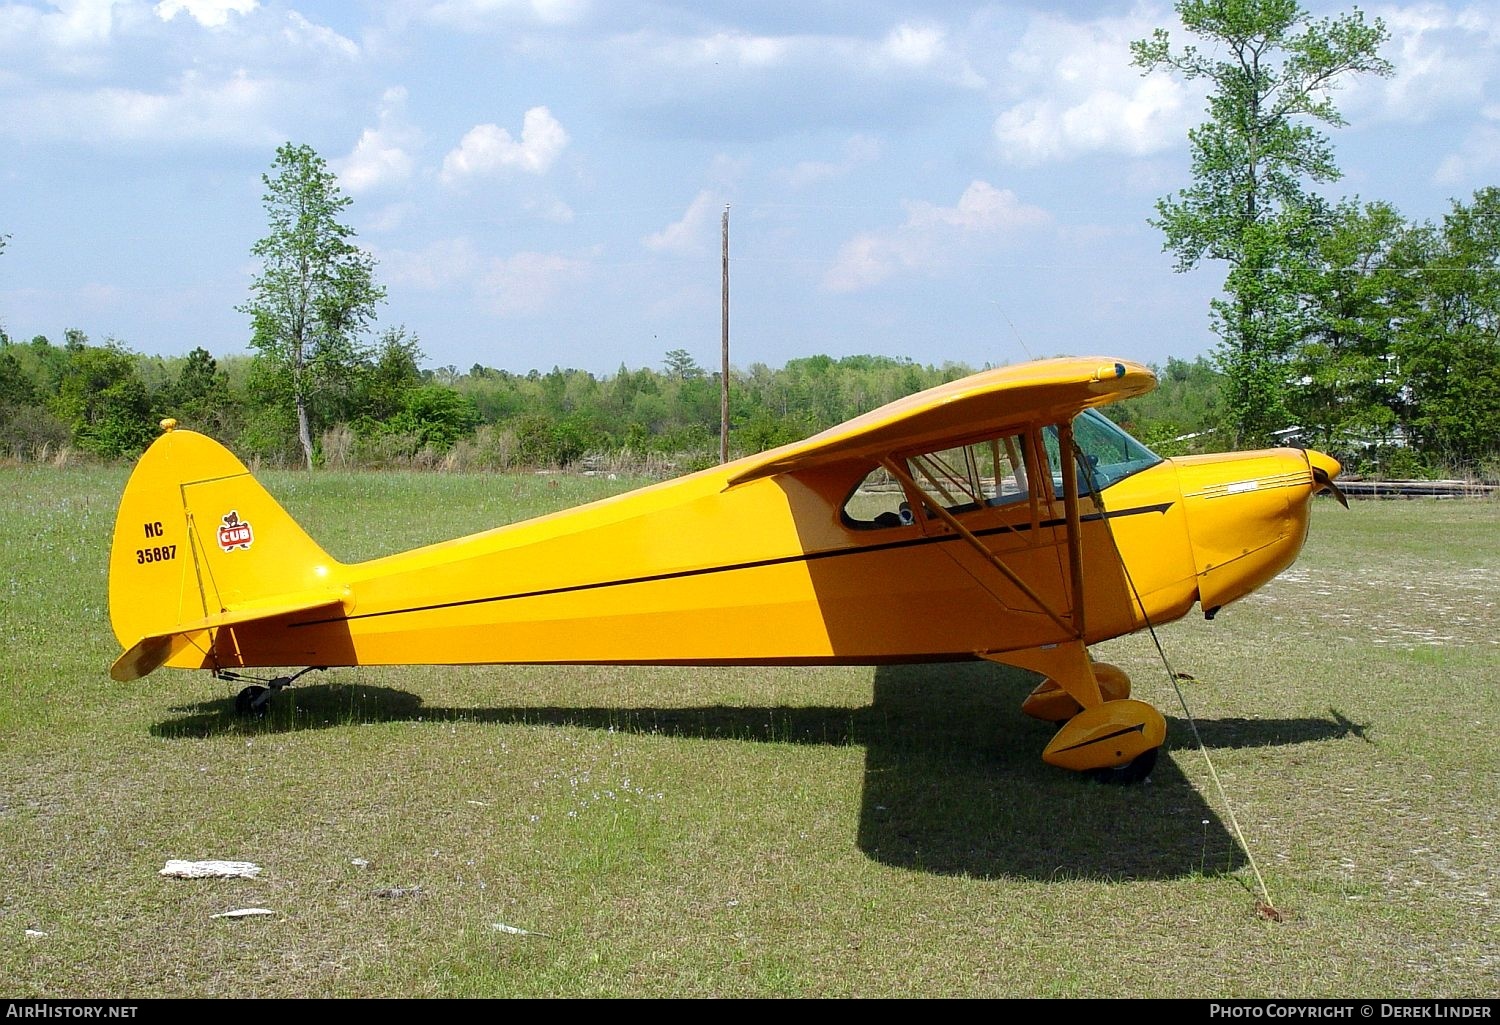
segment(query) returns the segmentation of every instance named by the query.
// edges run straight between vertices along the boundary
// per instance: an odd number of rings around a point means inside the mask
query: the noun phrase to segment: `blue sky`
[[[15,340],[76,328],[150,354],[247,352],[248,320],[238,312],[257,268],[249,249],[266,231],[261,178],[282,141],[311,144],[336,171],[353,203],[347,214],[388,292],[379,326],[403,325],[419,338],[429,365],[510,369],[660,367],[665,351],[685,348],[706,366],[717,366],[720,324],[720,218],[730,208],[733,364],[781,364],[800,355],[873,353],[980,366],[1064,353],[1101,354],[1158,362],[1211,350],[1206,304],[1223,283],[1220,265],[1178,275],[1148,220],[1157,198],[1188,183],[1186,130],[1202,118],[1202,92],[1160,73],[1145,78],[1129,66],[1128,43],[1163,25],[1186,42],[1168,3],[629,2],[625,0],[400,0],[336,3],[265,0],[0,0],[0,232],[12,236],[0,260],[0,323]],[[1500,3],[1414,2],[1360,5],[1388,25],[1393,78],[1350,81],[1336,96],[1350,126],[1330,133],[1345,176],[1335,194],[1390,201],[1409,219],[1440,219],[1452,202],[1500,180]],[[1330,16],[1352,5],[1303,1],[1314,16]]]

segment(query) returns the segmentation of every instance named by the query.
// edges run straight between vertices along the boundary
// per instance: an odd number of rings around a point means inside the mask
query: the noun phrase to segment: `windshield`
[[[1088,463],[1089,473],[1080,475],[1079,487],[1082,494],[1091,493],[1096,485],[1100,491],[1135,473],[1159,463],[1163,460],[1096,410],[1086,410],[1075,419],[1073,427],[1076,444]],[[1044,443],[1053,466],[1059,467],[1057,429],[1048,426],[1044,431]]]

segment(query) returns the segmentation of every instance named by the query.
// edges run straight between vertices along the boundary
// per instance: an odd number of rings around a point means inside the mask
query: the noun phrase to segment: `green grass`
[[[1500,503],[1318,503],[1308,548],[1294,569],[1210,624],[1194,616],[1159,631],[1187,699],[1283,922],[1256,915],[1257,888],[1149,636],[1099,646],[1169,718],[1168,751],[1146,785],[1098,787],[1038,760],[1051,730],[1018,714],[1029,676],[985,664],[865,669],[516,668],[337,670],[307,676],[259,723],[231,716],[232,683],[166,670],[135,686],[111,683],[104,566],[123,470],[21,468],[0,473],[0,996],[308,996],[1490,996],[1500,975],[1496,903],[1500,615]],[[364,558],[577,503],[633,483],[552,475],[266,474],[266,484],[337,558]],[[258,880],[177,881],[157,875],[168,858],[241,858],[265,866]],[[275,909],[272,918],[219,920],[212,914],[247,905]]]

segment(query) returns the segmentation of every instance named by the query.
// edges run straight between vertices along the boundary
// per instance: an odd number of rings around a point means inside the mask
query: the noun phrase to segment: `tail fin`
[[[116,636],[126,650],[110,671],[115,680],[132,680],[165,665],[187,668],[213,668],[215,632],[222,627],[340,602],[337,566],[227,449],[203,435],[179,429],[169,420],[162,423],[165,432],[140,459],[127,484],[117,515],[109,568],[110,619]]]

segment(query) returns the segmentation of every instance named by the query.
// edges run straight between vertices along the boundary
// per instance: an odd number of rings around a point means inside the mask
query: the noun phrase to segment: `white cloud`
[[[994,132],[1002,160],[1026,166],[1097,152],[1117,152],[1135,156],[1148,155],[1181,143],[1193,118],[1188,88],[1161,71],[1143,77],[1130,63],[1129,42],[1149,36],[1158,19],[1154,13],[1138,10],[1127,17],[1074,22],[1050,15],[1036,15],[1021,40],[1007,58],[1009,91],[1018,98],[995,119]]]
[[[231,14],[245,15],[256,9],[259,0],[162,0],[153,8],[156,14],[162,21],[171,21],[178,13],[184,13],[205,27],[216,28],[225,26]]]
[[[417,132],[405,123],[404,112],[407,93],[403,87],[391,87],[383,95],[378,117],[378,127],[365,129],[348,157],[330,162],[344,187],[353,194],[404,181],[410,178],[414,167],[414,159],[407,150],[418,142]]]
[[[882,149],[880,141],[870,135],[858,134],[847,140],[843,149],[843,159],[838,161],[804,161],[781,173],[781,177],[791,188],[800,189],[845,176],[858,167],[878,159]]]
[[[588,259],[536,252],[522,252],[503,258],[483,256],[470,238],[458,237],[435,241],[418,250],[388,250],[377,252],[382,279],[390,284],[427,291],[458,289],[472,292],[488,311],[502,315],[530,314],[540,312],[570,284],[584,278],[591,265]]]
[[[953,227],[965,232],[1000,232],[1044,223],[1048,216],[1041,209],[1024,205],[1012,191],[998,189],[986,182],[976,180],[970,184],[954,207],[940,207],[925,201],[915,201],[909,204],[908,228],[918,231],[939,227]]]
[[[582,277],[590,265],[585,261],[553,254],[522,252],[505,259],[493,260],[477,284],[478,291],[492,312],[504,315],[527,314],[541,312],[571,283]]]
[[[372,213],[369,209],[362,209],[361,216],[364,231],[375,234],[383,234],[393,232],[399,229],[420,209],[417,204],[409,201],[402,201],[375,208]]]
[[[793,48],[793,42],[785,38],[757,35],[736,31],[721,31],[708,36],[669,38],[656,46],[657,57],[664,63],[676,65],[728,65],[743,68],[764,68],[776,66],[784,61]]]
[[[925,66],[944,53],[945,35],[942,29],[930,26],[918,26],[904,23],[891,31],[882,43],[881,50],[890,59],[898,63],[913,66]]]
[[[564,26],[578,22],[588,13],[590,6],[589,0],[444,0],[426,8],[421,16],[427,20],[473,31],[500,25],[519,23],[533,23],[545,26]]]
[[[646,248],[660,252],[684,252],[693,250],[703,243],[708,234],[708,228],[713,223],[721,204],[710,191],[704,190],[699,192],[687,209],[682,218],[659,231],[642,239],[642,243]]]
[[[365,129],[351,154],[343,160],[334,162],[334,168],[345,188],[352,193],[359,193],[388,184],[407,180],[411,175],[414,160],[402,147],[390,144],[379,129]]]
[[[486,174],[505,169],[514,169],[540,175],[548,170],[568,143],[568,136],[560,124],[543,105],[529,109],[524,116],[521,138],[518,142],[505,130],[492,123],[478,125],[467,133],[456,148],[445,156],[440,177],[443,182],[450,185],[475,175]]]
[[[669,85],[698,70],[714,74],[716,84],[722,84],[726,72],[739,72],[732,79],[788,73],[831,74],[838,80],[829,87],[851,88],[850,77],[872,76],[884,82],[894,75],[909,79],[914,75],[971,88],[983,85],[983,80],[951,43],[945,31],[938,26],[900,23],[880,39],[845,36],[808,34],[767,35],[738,30],[724,30],[701,36],[661,34],[647,29],[610,40],[610,57],[640,81],[657,84],[664,74]]]
[[[863,233],[845,243],[822,281],[824,289],[835,292],[850,292],[872,287],[899,272],[932,271],[944,265],[958,244],[972,238],[1005,236],[1046,223],[1050,219],[1044,210],[1023,204],[1014,193],[977,180],[971,183],[953,207],[941,207],[926,201],[909,202],[907,221],[892,231]]]
[[[1434,175],[1434,182],[1445,187],[1469,188],[1478,186],[1486,179],[1493,179],[1500,171],[1500,106],[1491,106],[1481,112],[1486,121],[1471,128],[1458,151],[1445,157]]]
[[[11,3],[0,5],[0,47],[28,51],[40,48],[65,52],[94,49],[109,41],[116,27],[117,13],[123,18],[128,16],[128,10],[117,12],[115,8],[124,6],[121,0],[55,0],[50,11],[27,5]]]
[[[1380,113],[1396,120],[1424,121],[1444,110],[1470,111],[1484,99],[1488,86],[1500,76],[1500,11],[1477,5],[1461,8],[1432,3],[1383,8],[1372,12],[1383,19],[1392,36],[1383,53],[1395,68],[1390,79],[1360,78],[1351,83],[1350,94],[1352,101],[1376,104]]]
[[[359,56],[359,45],[328,27],[313,23],[296,11],[290,11],[287,18],[287,25],[282,31],[283,38],[294,46],[322,51],[348,58]]]
[[[831,292],[848,292],[859,291],[884,281],[899,269],[912,266],[904,246],[894,237],[868,233],[854,237],[841,247],[834,265],[824,276],[823,287]]]
[[[50,92],[10,101],[0,100],[0,133],[26,139],[86,139],[96,141],[156,141],[211,140],[223,143],[256,146],[279,140],[266,124],[267,115],[274,108],[278,90],[274,84],[240,71],[222,80],[210,80],[193,70],[180,75],[175,92],[156,93],[113,87],[84,92]]]
[[[433,291],[472,279],[482,266],[482,261],[472,240],[460,237],[435,241],[417,251],[398,250],[380,251],[378,254],[381,278],[394,285],[407,286],[427,291]]]
[[[922,73],[964,88],[981,88],[986,84],[985,80],[950,42],[946,31],[938,26],[903,23],[890,31],[876,47],[859,55],[863,62],[877,73],[888,73],[894,70]]]
[[[121,3],[117,0],[60,0],[56,4],[57,16],[49,16],[51,35],[60,44],[66,46],[96,43],[109,39],[114,23],[114,8]]]
[[[563,201],[554,197],[542,197],[525,200],[522,208],[539,219],[556,223],[571,223],[575,217],[574,211]]]

